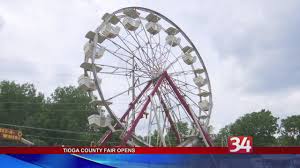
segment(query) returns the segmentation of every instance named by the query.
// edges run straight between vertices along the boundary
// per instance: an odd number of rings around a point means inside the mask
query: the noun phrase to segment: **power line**
[[[79,111],[87,112],[91,110],[87,109],[81,109],[83,110],[79,109],[55,109],[57,110],[53,110],[47,111],[49,110],[45,110],[42,112],[51,112],[66,111],[73,111],[76,112],[74,111],[79,112],[77,111],[81,112]],[[9,108],[11,109],[0,110],[0,112],[5,112],[9,110],[11,111],[14,110],[26,110],[23,108]],[[32,110],[40,110],[38,109],[29,109]],[[31,112],[35,112],[37,111],[33,111]]]
[[[52,103],[44,103],[42,102],[38,103],[24,102],[10,101],[6,101],[8,102],[0,102],[1,103],[5,104],[4,103],[19,104],[42,104],[40,105],[44,104],[47,105],[51,105],[66,104],[73,104],[86,105],[90,105],[87,103],[78,103],[80,102],[76,103],[77,102],[71,103],[54,103],[56,102]]]
[[[83,132],[76,131],[66,130],[53,129],[47,128],[34,127],[30,126],[18,125],[3,123],[0,123],[0,125],[13,127],[22,128],[30,129],[41,130],[52,132],[68,133],[79,134],[92,134],[97,135],[97,133]]]
[[[31,104],[46,105],[58,105],[62,104],[63,105],[68,104],[72,104],[85,105],[89,105],[89,103],[82,103],[78,102],[70,103],[57,103],[53,102],[49,103],[42,103],[44,102],[36,103],[27,102],[23,101],[25,102],[18,101],[20,102],[16,101],[0,101],[1,104],[7,103],[14,104]],[[124,103],[128,103],[130,102],[124,101],[120,101]]]
[[[68,138],[61,138],[57,137],[45,136],[40,136],[28,134],[24,135],[27,137],[27,136],[30,137],[44,138],[51,139],[58,139],[67,140],[76,141],[80,141],[91,142],[88,140],[83,140]]]
[[[67,138],[63,138],[48,136],[43,136],[35,135],[27,134],[24,136],[28,137],[26,136],[31,137],[43,138],[56,139],[68,140],[73,141],[79,141],[90,142],[93,140],[83,140],[77,139]],[[108,142],[114,143],[118,143],[121,141],[110,141]]]

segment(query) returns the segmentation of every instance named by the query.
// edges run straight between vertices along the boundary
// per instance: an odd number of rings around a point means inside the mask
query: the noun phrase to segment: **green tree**
[[[278,139],[280,145],[283,146],[299,146],[300,144],[300,115],[294,115],[281,120],[281,126],[280,131],[281,135]]]
[[[224,139],[227,139],[227,137],[232,135],[237,136],[252,136],[253,140],[254,146],[272,146],[276,145],[276,140],[275,135],[278,129],[278,125],[277,122],[278,118],[274,117],[270,111],[264,109],[258,112],[253,112],[245,115],[236,120],[234,123],[227,126],[220,130],[220,131],[216,139],[219,145],[223,142],[224,144]]]
[[[42,110],[44,102],[44,96],[42,93],[38,93],[36,89],[33,84],[27,84],[29,83],[21,84],[16,84],[15,82],[5,81],[1,81],[0,86],[0,122],[3,123],[13,124],[17,124],[21,125],[25,123],[29,116],[34,115],[38,113]]]
[[[92,110],[89,105],[90,99],[86,93],[72,86],[67,87],[58,87],[46,102],[45,107],[37,116],[33,116],[30,123],[36,126],[53,129],[62,130],[68,130],[76,132],[83,132],[88,131],[88,123],[87,119],[89,115]],[[88,145],[89,141],[85,141],[87,137],[86,135],[70,133],[50,132],[43,132],[40,136],[57,137],[62,137],[66,139],[49,139],[45,138],[49,145],[59,145],[63,144],[66,145]],[[65,140],[67,139],[74,139],[72,140]]]
[[[231,131],[231,124],[228,125],[227,125],[223,128],[221,128],[219,132],[216,136],[215,140],[214,141],[214,145],[217,146],[227,146],[227,138],[232,135],[230,131]]]
[[[26,129],[22,126],[26,126],[28,121],[34,116],[38,115],[43,110],[45,102],[43,94],[37,91],[33,84],[26,83],[24,84],[18,84],[13,81],[1,81],[0,84],[0,126],[5,128],[9,127],[13,127],[13,129],[20,130],[23,132],[23,135],[30,135],[35,133],[35,130],[30,129]],[[41,141],[37,141],[37,139],[33,139],[38,142],[43,142]],[[15,142],[10,142],[13,143]],[[41,143],[44,144],[46,143]]]
[[[169,146],[176,146],[177,144],[177,139],[174,131],[170,128],[169,128],[165,137],[166,142],[168,145]],[[175,123],[176,125],[176,127],[180,135],[181,136],[188,135],[189,131],[190,131],[188,127],[188,123],[184,122],[179,122]]]
[[[17,125],[12,128],[22,130],[24,137],[38,145],[44,146],[47,145],[90,145],[91,141],[97,142],[101,136],[108,128],[101,128],[97,131],[92,131],[89,127],[87,119],[90,114],[96,110],[89,105],[90,99],[86,92],[80,90],[73,86],[62,87],[58,87],[50,97],[46,99],[43,94],[37,92],[33,84],[18,84],[14,82],[6,81],[1,81],[0,86],[0,123],[2,127],[9,127],[9,125]],[[119,139],[118,135],[114,135],[107,145],[117,145],[120,140]],[[38,127],[38,128],[52,129],[53,131],[42,129],[33,129]]]

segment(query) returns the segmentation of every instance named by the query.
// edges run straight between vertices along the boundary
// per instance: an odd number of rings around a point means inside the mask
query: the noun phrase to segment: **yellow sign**
[[[18,130],[15,130],[7,128],[0,128],[0,138],[11,140],[13,140],[20,141],[22,137],[22,132]]]

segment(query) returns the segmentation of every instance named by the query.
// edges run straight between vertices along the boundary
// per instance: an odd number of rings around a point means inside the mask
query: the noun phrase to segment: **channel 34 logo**
[[[229,152],[234,153],[252,153],[253,151],[253,138],[250,136],[231,136],[233,137],[228,137],[228,144]]]

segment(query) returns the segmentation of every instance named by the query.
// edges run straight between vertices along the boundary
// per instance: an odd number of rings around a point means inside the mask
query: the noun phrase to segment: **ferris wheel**
[[[84,71],[83,75],[78,78],[79,88],[87,91],[92,100],[89,104],[96,110],[88,119],[91,127],[106,127],[110,128],[98,139],[97,145],[105,145],[114,134],[119,133],[120,145],[139,146],[194,146],[200,143],[206,146],[213,146],[208,129],[213,104],[209,76],[201,56],[192,42],[184,32],[173,22],[166,17],[155,11],[140,7],[127,7],[111,13],[106,13],[102,18],[102,22],[94,31],[90,31],[85,35],[88,40],[84,46],[85,60],[80,66]]]

